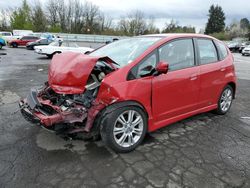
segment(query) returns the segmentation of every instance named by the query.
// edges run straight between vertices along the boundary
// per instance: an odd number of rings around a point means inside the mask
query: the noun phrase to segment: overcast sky
[[[88,0],[91,2],[99,6],[102,11],[107,14],[111,17],[116,20],[125,15],[129,11],[137,9],[142,11],[148,16],[155,16],[155,23],[158,27],[162,28],[166,22],[168,22],[172,19],[176,20],[181,25],[190,25],[195,26],[198,32],[202,28],[204,28],[207,21],[208,10],[211,4],[216,4],[221,5],[226,15],[226,23],[228,24],[236,19],[238,20],[244,17],[250,18],[250,3],[246,0],[211,0],[207,1],[203,0]],[[21,4],[22,0],[0,0],[0,8],[14,7]],[[47,0],[39,0],[44,4],[45,4]],[[27,0],[32,3],[37,0]]]

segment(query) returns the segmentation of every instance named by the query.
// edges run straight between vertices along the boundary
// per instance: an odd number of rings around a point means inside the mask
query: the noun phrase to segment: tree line
[[[250,39],[250,23],[248,19],[246,18],[241,18],[240,21],[235,20],[230,24],[226,27],[225,21],[226,17],[224,12],[221,6],[217,5],[211,5],[209,10],[208,19],[205,30],[205,34],[208,34],[216,37],[222,40],[230,40],[237,37],[241,37]]]
[[[195,28],[191,26],[180,26],[177,21],[173,20],[169,23],[166,22],[165,26],[160,32],[160,29],[156,27],[154,17],[147,17],[141,10],[134,10],[121,17],[118,22],[114,20],[110,16],[103,13],[97,5],[87,1],[83,2],[79,0],[48,0],[42,5],[39,0],[35,1],[35,4],[28,4],[27,0],[23,0],[21,6],[14,9],[6,9],[0,11],[0,30],[26,29],[35,31],[36,32],[55,32],[57,33],[62,32],[66,33],[91,34],[118,35],[134,36],[139,35],[157,33],[195,33]],[[248,18],[243,18],[239,21],[235,20],[230,24],[226,26],[225,22],[226,16],[221,6],[217,5],[211,5],[208,12],[208,20],[204,32],[217,38],[224,40],[230,40],[236,37],[243,37],[250,38],[250,24]]]
[[[0,26],[0,30],[26,29],[35,31],[36,32],[57,32],[74,33],[95,34],[118,35],[124,35],[131,36],[155,33],[160,33],[160,29],[155,26],[154,17],[147,18],[143,12],[138,10],[131,11],[119,19],[118,23],[114,23],[114,20],[109,16],[103,13],[97,5],[87,1],[83,2],[79,0],[47,0],[46,3],[42,4],[37,0],[34,5],[28,4],[27,0],[23,0],[22,4],[20,7],[10,10],[1,10]],[[189,26],[181,26],[172,19],[171,23],[166,23],[166,25],[162,32],[185,32],[194,33],[196,28]],[[9,24],[8,25],[8,19],[9,17]]]

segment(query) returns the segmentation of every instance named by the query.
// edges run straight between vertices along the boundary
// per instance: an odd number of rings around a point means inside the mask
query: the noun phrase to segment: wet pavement
[[[0,187],[12,188],[57,187],[168,187],[214,187],[250,187],[250,83],[250,57],[242,57],[235,53],[236,72],[239,77],[238,84],[237,98],[234,102],[231,110],[226,116],[219,116],[212,113],[205,113],[168,126],[148,135],[143,144],[133,152],[126,154],[117,154],[104,147],[102,141],[92,142],[87,142],[79,140],[73,141],[66,141],[59,137],[38,127],[33,126],[22,118],[17,106],[18,99],[25,96],[31,87],[38,86],[47,80],[48,59],[22,48],[15,49],[7,48],[0,51],[8,54],[0,57]]]

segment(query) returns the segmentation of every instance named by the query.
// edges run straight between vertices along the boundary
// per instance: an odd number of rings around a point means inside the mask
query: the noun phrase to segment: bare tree
[[[98,32],[99,20],[100,10],[99,12],[99,7],[90,2],[85,2],[84,7],[84,17],[85,27],[83,28],[83,32],[86,33],[94,33]]]
[[[129,35],[129,22],[125,17],[121,17],[120,21],[118,23],[118,30],[122,31],[120,32],[126,35]]]
[[[160,33],[159,28],[158,29],[155,25],[155,20],[153,16],[150,16],[147,22],[146,30],[145,30],[144,34],[153,34]]]
[[[60,0],[58,3],[58,11],[59,9],[58,14],[58,21],[60,25],[62,31],[66,31],[67,30],[66,27],[66,18],[68,5],[67,7],[64,0]]]
[[[137,10],[135,11],[134,11],[129,14],[128,13],[128,17],[130,21],[130,33],[134,35],[140,35],[144,33],[146,29],[146,23],[144,17],[145,17],[143,12],[142,12],[138,10]]]
[[[8,30],[9,28],[7,23],[9,21],[7,20],[8,16],[7,10],[2,10],[4,9],[0,10],[0,30]]]
[[[119,29],[127,35],[139,35],[144,34],[145,30],[146,32],[147,26],[146,21],[145,21],[143,12],[139,11],[140,10],[136,10],[131,12],[125,17],[122,17],[118,24]]]
[[[48,16],[50,25],[53,26],[57,25],[59,22],[58,12],[60,11],[60,0],[48,0],[46,4],[47,4],[46,8],[48,12]]]
[[[71,27],[71,31],[75,33],[82,33],[82,29],[84,26],[83,14],[84,10],[83,4],[78,0],[74,0],[72,6],[72,10]]]
[[[100,27],[100,32],[104,32],[103,31],[111,29],[112,25],[112,19],[103,13],[100,13],[99,21]]]

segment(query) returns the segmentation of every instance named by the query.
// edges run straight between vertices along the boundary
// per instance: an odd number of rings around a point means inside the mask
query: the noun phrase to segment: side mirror
[[[156,65],[156,70],[158,75],[161,74],[166,74],[167,73],[169,68],[169,64],[165,62],[159,62],[157,66]]]

